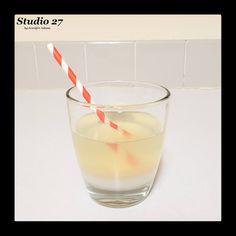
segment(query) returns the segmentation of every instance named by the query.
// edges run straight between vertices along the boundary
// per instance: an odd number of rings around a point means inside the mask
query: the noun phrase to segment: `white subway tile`
[[[219,87],[221,84],[221,40],[191,40],[187,42],[186,49],[187,49],[186,64],[186,76],[184,84],[187,87]]]
[[[184,54],[184,40],[168,40],[164,41],[160,40],[161,41],[145,41],[137,42],[137,80],[149,82],[153,82],[159,84],[169,87],[181,87],[182,85],[183,72]]]
[[[134,80],[134,52],[133,43],[127,42],[121,42],[119,43],[87,43],[87,58],[88,78],[89,82],[93,81],[112,80]]]
[[[36,45],[37,56],[39,75],[40,85],[40,89],[47,89],[68,88],[74,85],[72,83],[68,78],[62,69],[48,51],[46,41],[45,43],[37,42]],[[54,46],[58,49],[64,59],[72,69],[82,83],[85,83],[84,56],[83,43],[75,42],[76,43],[70,42],[63,43],[61,42],[53,42]]]
[[[140,81],[153,82],[164,85],[168,87],[181,87],[183,84],[187,87],[205,87],[220,86],[221,82],[221,40],[191,40],[186,43],[186,64],[184,60],[185,46],[185,41],[181,40],[162,40],[160,41],[138,41],[136,49],[136,79]],[[84,52],[84,42],[56,42],[54,43],[65,59],[75,72],[82,83],[105,80],[133,80],[135,75],[134,70],[134,42],[105,43],[94,43],[88,42],[86,47],[87,51],[87,61]],[[63,88],[69,88],[72,84],[57,63],[52,57],[48,51],[46,42],[33,42],[23,43],[19,42],[15,44],[15,88],[38,88],[42,89]],[[86,76],[86,67],[85,62],[87,62],[87,79]],[[185,70],[185,76],[183,81],[184,68]]]
[[[37,86],[36,69],[34,52],[33,45],[32,43],[18,42],[16,42],[15,45],[15,88],[18,89],[29,89],[36,88]]]

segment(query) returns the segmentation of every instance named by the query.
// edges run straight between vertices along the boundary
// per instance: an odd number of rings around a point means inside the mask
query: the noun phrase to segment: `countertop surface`
[[[104,221],[198,221],[210,220],[215,221],[221,220],[221,89],[172,89],[163,155],[152,191],[145,201],[133,207],[118,209],[108,208],[97,204],[90,198],[86,190],[74,152],[67,114],[65,90],[28,90],[16,90],[15,95],[15,221],[22,221]]]

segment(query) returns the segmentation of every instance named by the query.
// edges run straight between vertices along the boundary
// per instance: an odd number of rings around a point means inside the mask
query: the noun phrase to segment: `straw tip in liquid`
[[[138,162],[134,157],[132,154],[128,153],[127,154],[126,158],[128,162],[128,163],[134,166],[135,166],[139,163]]]
[[[54,47],[52,43],[48,43],[47,46],[48,50],[52,53],[53,53],[53,47]]]
[[[128,131],[124,130],[123,131],[123,135],[125,135],[127,137],[131,137],[132,136]]]

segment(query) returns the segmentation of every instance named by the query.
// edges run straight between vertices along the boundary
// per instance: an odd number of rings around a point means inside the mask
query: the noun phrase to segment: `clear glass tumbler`
[[[69,117],[75,150],[81,171],[89,194],[93,200],[103,205],[111,207],[126,207],[134,205],[145,199],[148,195],[152,187],[158,167],[162,153],[163,143],[168,110],[168,103],[170,95],[169,90],[162,86],[148,83],[133,81],[104,81],[100,82],[87,84],[86,86],[96,104],[90,104],[86,103],[75,86],[66,91]],[[124,135],[99,120],[95,112],[89,108],[98,108],[104,111],[107,117],[121,128],[129,133],[129,135]]]

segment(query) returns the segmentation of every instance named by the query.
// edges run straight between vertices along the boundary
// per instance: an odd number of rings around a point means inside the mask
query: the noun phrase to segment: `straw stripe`
[[[65,73],[66,73],[68,77],[72,82],[78,89],[82,95],[86,102],[91,103],[89,104],[94,103],[89,92],[88,91],[79,81],[72,69],[70,67],[62,57],[58,50],[54,47],[52,43],[51,43],[47,45],[48,49],[58,63],[62,68]],[[107,124],[114,129],[127,136],[130,135],[129,132],[126,131],[122,129],[116,124],[108,119],[108,118],[102,110],[92,107],[89,108],[93,110],[96,112],[96,113],[98,117],[102,122]]]
[[[110,121],[108,119],[106,115],[104,118],[104,122],[109,124],[110,126]]]
[[[81,83],[80,84],[77,78],[76,81],[76,86],[82,95],[83,87]]]
[[[60,54],[54,46],[53,55],[54,57],[61,66],[61,64],[62,56]]]
[[[83,96],[88,103],[91,103],[91,97],[89,93],[85,87],[83,85],[83,89],[82,92]]]
[[[108,146],[112,149],[113,149],[113,151],[117,152],[118,150],[118,144],[116,143],[107,143]]]
[[[74,85],[76,85],[76,76],[73,72],[69,66],[68,67],[68,76]]]
[[[96,112],[97,115],[102,122],[106,121],[105,120],[105,115],[102,111],[97,109]]]
[[[63,69],[66,74],[68,70],[68,67],[63,58],[62,59],[61,63],[62,69]]]
[[[137,161],[131,153],[127,152],[126,156],[126,160],[132,165],[136,165],[139,163]]]
[[[114,123],[112,121],[108,121],[110,122],[110,126],[115,129],[118,129],[118,126]]]
[[[48,49],[53,56],[53,49],[54,47],[52,43],[50,43],[47,45]]]

